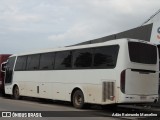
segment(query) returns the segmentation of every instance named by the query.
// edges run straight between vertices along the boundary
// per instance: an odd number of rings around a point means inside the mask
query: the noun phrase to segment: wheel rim
[[[14,93],[14,97],[17,98],[19,97],[19,92],[18,88],[15,88]]]
[[[81,105],[83,100],[83,99],[81,95],[77,95],[75,98],[75,101],[76,105]]]

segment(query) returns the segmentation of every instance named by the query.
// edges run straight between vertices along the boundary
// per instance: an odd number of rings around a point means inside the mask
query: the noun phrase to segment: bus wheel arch
[[[83,91],[79,88],[77,87],[73,89],[71,96],[71,101],[74,107],[80,109],[84,108],[85,101]]]
[[[12,92],[13,99],[17,99],[16,100],[20,99],[19,88],[17,84],[16,83],[13,87]]]

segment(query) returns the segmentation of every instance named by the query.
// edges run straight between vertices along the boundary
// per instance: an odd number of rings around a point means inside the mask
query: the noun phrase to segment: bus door
[[[5,84],[11,83],[12,81],[13,71],[15,60],[16,57],[10,57],[8,60],[7,64],[6,65],[5,79]]]

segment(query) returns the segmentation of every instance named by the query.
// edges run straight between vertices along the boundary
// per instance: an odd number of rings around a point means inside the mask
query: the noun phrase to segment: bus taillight
[[[125,93],[125,71],[124,69],[121,73],[120,88],[123,93]]]

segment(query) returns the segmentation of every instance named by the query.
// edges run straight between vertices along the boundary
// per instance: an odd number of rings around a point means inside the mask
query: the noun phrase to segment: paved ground
[[[47,117],[43,117],[43,120],[48,120],[52,119],[59,120],[69,120],[74,119],[76,118],[78,120],[98,120],[116,120],[120,118],[108,117],[101,117],[99,108],[96,108],[96,110],[92,109],[89,109],[81,110],[73,108],[71,104],[66,102],[54,101],[41,101],[37,99],[31,99],[26,98],[22,100],[15,100],[7,98],[1,97],[0,98],[0,111],[4,112],[5,111],[17,111],[22,113],[26,111],[30,111],[34,112],[34,111],[42,113],[47,111],[47,114],[51,115],[54,114],[53,116],[59,116],[57,117],[52,118]],[[82,114],[82,117],[73,117],[75,114],[80,115],[78,114]],[[108,114],[107,112],[103,115],[110,115],[110,111]],[[25,118],[25,120],[29,120],[32,118]],[[89,117],[83,117],[88,115],[87,114],[87,113],[89,113]],[[1,119],[10,119],[8,118],[0,118]],[[69,117],[64,117],[68,115],[69,113]],[[16,120],[18,119],[16,118],[12,118]],[[93,115],[93,114],[97,114],[98,115]],[[35,119],[37,118],[33,118],[31,119]],[[74,114],[73,116],[71,115]],[[41,119],[40,117],[39,119]],[[84,112],[85,111],[87,112]],[[94,112],[95,111],[97,112]]]
[[[11,112],[16,111],[22,114],[23,113],[28,112],[28,111],[41,113],[43,117],[43,115],[57,116],[59,117],[47,117],[39,118],[37,119],[48,120],[70,120],[74,119],[81,120],[109,120],[128,119],[145,119],[148,117],[135,117],[137,116],[131,117],[126,116],[120,117],[111,117],[112,114],[116,115],[115,116],[122,113],[131,113],[133,114],[138,113],[136,114],[144,113],[151,114],[149,113],[157,114],[157,112],[160,112],[160,111],[159,107],[149,108],[146,107],[138,109],[127,108],[126,106],[122,106],[116,110],[117,109],[107,108],[109,107],[105,108],[105,109],[100,106],[92,105],[90,108],[81,110],[73,108],[71,104],[66,102],[54,101],[48,101],[42,100],[44,101],[39,100],[39,99],[25,98],[21,100],[15,100],[11,99],[8,97],[0,97],[0,111],[2,112],[6,111]],[[24,118],[22,119],[28,120],[32,119],[30,118]],[[2,118],[1,116],[0,120],[3,119],[11,119],[9,118]],[[11,118],[17,120],[22,118]],[[78,115],[83,117],[74,117]],[[153,117],[153,119],[157,119],[157,117]],[[32,118],[33,120],[38,118]]]

